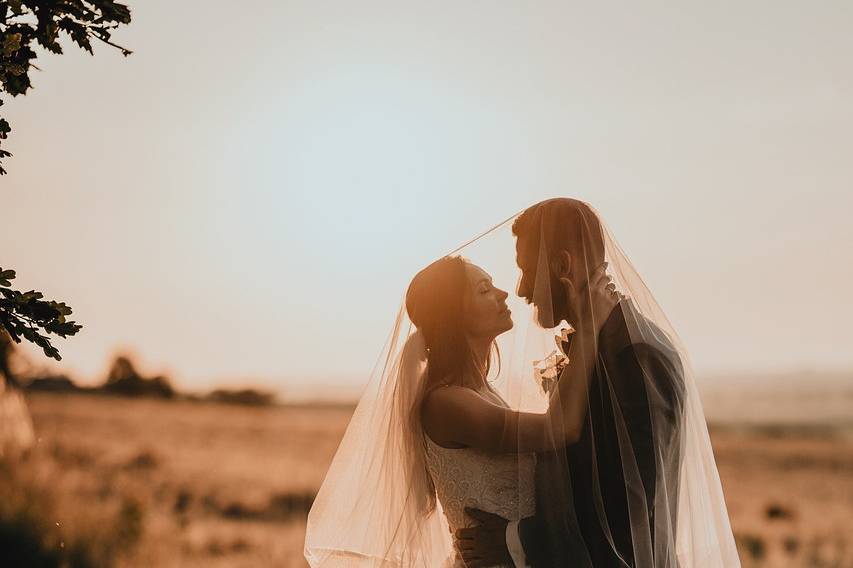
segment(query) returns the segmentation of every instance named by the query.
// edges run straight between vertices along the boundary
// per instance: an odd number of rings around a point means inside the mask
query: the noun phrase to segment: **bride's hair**
[[[468,375],[481,375],[485,382],[490,367],[491,354],[495,352],[495,343],[483,369],[475,359],[466,336],[466,326],[464,311],[465,296],[471,291],[465,271],[467,261],[459,256],[446,256],[430,264],[415,276],[409,286],[406,296],[406,309],[410,319],[423,336],[427,354],[426,382],[424,392],[446,384],[463,384]]]
[[[465,269],[467,261],[459,256],[446,256],[432,263],[415,275],[408,288],[405,301],[406,311],[423,341],[426,363],[422,385],[403,385],[418,391],[413,398],[400,396],[402,406],[397,409],[410,426],[403,434],[405,442],[411,450],[407,455],[407,467],[415,488],[415,510],[425,517],[434,511],[436,502],[434,483],[427,467],[425,441],[421,419],[421,405],[426,395],[437,387],[453,384],[464,385],[469,377],[480,375],[488,388],[491,388],[487,381],[492,354],[497,353],[497,345],[494,341],[484,369],[475,359],[466,335],[465,308],[465,296],[471,291]],[[415,338],[417,334],[409,337],[407,344]]]

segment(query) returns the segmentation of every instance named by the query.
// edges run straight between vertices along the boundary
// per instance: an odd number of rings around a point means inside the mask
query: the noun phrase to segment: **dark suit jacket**
[[[591,565],[597,567],[636,566],[627,486],[643,491],[633,491],[632,515],[646,517],[649,529],[639,535],[648,550],[655,551],[654,535],[655,515],[666,514],[662,519],[674,535],[678,492],[678,473],[681,451],[680,435],[684,394],[683,368],[677,352],[660,329],[637,313],[629,301],[622,301],[612,312],[601,330],[596,368],[590,383],[589,413],[579,441],[565,449],[539,454],[536,473],[537,515],[520,521],[519,532],[528,561],[535,567]],[[656,483],[666,490],[668,511],[655,511]],[[626,485],[626,476],[636,480]]]

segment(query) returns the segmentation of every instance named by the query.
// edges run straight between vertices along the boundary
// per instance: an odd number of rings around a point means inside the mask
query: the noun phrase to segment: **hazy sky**
[[[679,330],[700,376],[735,371],[853,368],[851,279],[853,268],[853,3],[839,2],[574,3],[562,2],[221,2],[132,0],[133,23],[115,39],[136,52],[127,59],[99,45],[94,58],[77,52],[39,58],[34,91],[3,106],[14,130],[4,146],[14,153],[1,180],[0,266],[18,269],[18,284],[67,301],[85,327],[78,337],[60,343],[64,367],[83,380],[99,380],[116,348],[133,348],[146,371],[170,373],[184,388],[242,381],[285,389],[320,381],[362,385],[390,326],[405,284],[419,267],[529,203],[557,195],[575,196],[595,204]]]

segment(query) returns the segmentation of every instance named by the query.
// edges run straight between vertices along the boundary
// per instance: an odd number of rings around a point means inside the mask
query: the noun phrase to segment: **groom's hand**
[[[482,568],[500,565],[513,565],[506,543],[506,529],[508,520],[494,514],[471,508],[465,508],[465,513],[480,523],[476,526],[457,530],[455,534],[455,546],[459,551],[467,568]]]

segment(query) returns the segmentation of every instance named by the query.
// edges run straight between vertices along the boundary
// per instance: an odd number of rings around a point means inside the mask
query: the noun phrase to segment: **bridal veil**
[[[596,379],[590,383],[589,409],[581,441],[569,448],[557,443],[537,456],[537,522],[521,524],[525,548],[535,542],[537,550],[527,550],[530,561],[546,565],[598,566],[603,553],[618,565],[673,567],[740,566],[689,355],[659,304],[596,211],[586,203],[569,199],[544,201],[503,222],[453,252],[491,273],[495,285],[509,292],[514,328],[497,338],[496,360],[490,367],[489,383],[513,409],[543,413],[565,366],[573,364],[566,355],[574,334],[570,321],[565,321],[565,292],[549,271],[555,248],[571,242],[576,270],[589,274],[603,260],[623,300],[603,325],[599,341],[610,349],[596,359]],[[308,517],[304,554],[312,567],[434,567],[452,564],[453,539],[425,465],[425,437],[418,412],[425,386],[427,356],[423,339],[411,322],[401,299],[393,326]],[[549,426],[553,433],[561,417],[555,412]]]

